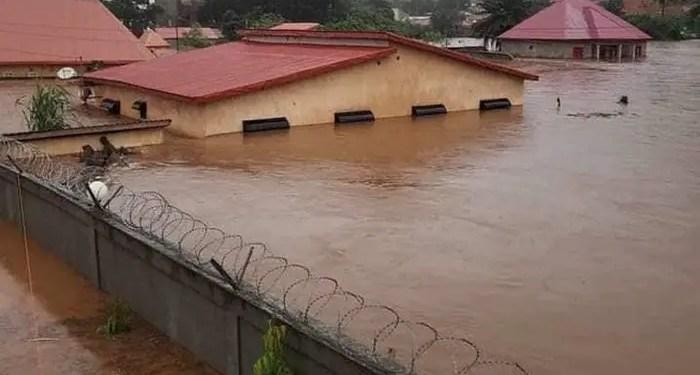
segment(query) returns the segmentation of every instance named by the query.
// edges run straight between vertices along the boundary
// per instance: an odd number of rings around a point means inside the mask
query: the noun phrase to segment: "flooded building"
[[[589,0],[556,0],[551,5],[507,31],[499,37],[502,51],[520,57],[568,59],[586,59],[616,61],[640,59],[646,57],[647,43],[652,38],[634,26]]]
[[[0,78],[22,78],[55,77],[57,71],[63,67],[71,67],[84,72],[90,66],[113,66],[151,59],[152,55],[124,25],[98,0],[3,0],[0,11]]]
[[[473,110],[494,100],[514,105],[523,105],[524,80],[536,80],[537,76],[388,33],[374,32],[337,32],[270,30],[250,30],[242,32],[244,40],[123,67],[88,74],[85,79],[99,97],[121,103],[122,115],[137,116],[132,103],[147,104],[147,118],[172,120],[170,130],[191,137],[204,137],[218,134],[258,130],[278,126],[282,127],[339,122],[347,115],[349,119],[410,116],[418,108],[441,108],[447,111]]]

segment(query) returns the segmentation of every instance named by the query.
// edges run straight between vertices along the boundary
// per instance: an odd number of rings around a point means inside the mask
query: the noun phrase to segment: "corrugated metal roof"
[[[170,44],[157,33],[151,29],[146,29],[140,38],[140,41],[148,48],[169,48]]]
[[[609,12],[600,6],[588,0],[556,0],[553,4],[512,28],[500,36],[501,39],[546,40],[649,40],[651,37],[619,17]]]
[[[313,30],[317,29],[320,25],[319,23],[309,22],[296,22],[292,23],[282,23],[278,25],[268,28],[271,30]]]
[[[299,38],[303,39],[305,43],[311,43],[315,40],[322,44],[344,44],[346,40],[351,40],[392,43],[420,50],[431,53],[469,65],[480,67],[489,70],[503,73],[523,79],[534,80],[539,80],[538,76],[531,74],[506,66],[494,63],[490,61],[475,58],[463,53],[456,52],[431,45],[422,41],[413,39],[389,32],[367,31],[321,31],[299,30],[283,30],[255,29],[253,30],[240,30],[239,34],[246,38],[250,37],[295,38]]]
[[[85,75],[87,81],[117,84],[144,89],[183,100],[202,102],[211,101],[242,94],[318,75],[352,65],[381,58],[394,53],[395,49],[387,47],[356,47],[322,46],[241,42],[235,42],[203,49],[191,51],[146,62],[107,69]]]
[[[189,27],[160,27],[155,30],[163,39],[170,40],[178,38],[182,38],[188,34],[193,28]],[[223,39],[223,35],[221,31],[217,29],[213,28],[205,27],[200,28],[202,35],[205,39],[216,40]]]
[[[97,0],[0,0],[0,64],[73,64],[100,61],[110,64],[115,64],[146,60],[152,58],[151,54],[126,27]]]
[[[242,41],[187,52],[151,61],[103,70],[85,75],[85,79],[89,82],[114,84],[143,89],[185,101],[206,102],[243,94],[307,78],[368,61],[380,59],[396,52],[392,44],[397,44],[431,53],[469,65],[514,76],[523,79],[538,79],[538,77],[521,71],[478,59],[389,33],[375,32],[331,32],[265,29],[241,31]],[[347,40],[368,40],[379,43],[373,46],[348,45]],[[250,37],[273,37],[268,41],[250,41]],[[305,38],[302,42],[296,42],[292,39],[297,36]],[[285,42],[276,42],[280,37],[289,39]],[[316,44],[310,42],[315,39],[320,41]]]

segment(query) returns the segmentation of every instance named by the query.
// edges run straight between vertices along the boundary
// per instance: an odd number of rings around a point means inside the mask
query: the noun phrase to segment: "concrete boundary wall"
[[[119,222],[95,210],[85,203],[51,187],[46,186],[30,176],[21,176],[23,202],[28,235],[45,249],[57,255],[99,289],[126,301],[133,310],[168,336],[194,353],[199,358],[224,374],[239,375],[251,375],[253,365],[262,352],[262,335],[270,319],[278,319],[290,327],[287,342],[287,355],[297,375],[339,374],[385,374],[390,373],[378,364],[346,353],[331,341],[312,333],[309,329],[286,321],[267,307],[233,291],[229,286],[197,269],[160,244],[128,228]],[[0,165],[0,220],[21,223],[16,173]]]

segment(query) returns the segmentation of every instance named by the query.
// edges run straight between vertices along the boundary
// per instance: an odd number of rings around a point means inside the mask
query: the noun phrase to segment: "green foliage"
[[[700,0],[692,0],[690,4],[690,8],[688,14],[691,19],[693,19],[700,18]],[[696,21],[698,20],[693,20]]]
[[[623,0],[606,0],[601,3],[601,4],[604,8],[612,13],[617,15],[619,16],[623,15],[624,11],[624,4]]]
[[[281,16],[279,14],[273,13],[264,12],[258,9],[251,13],[246,16],[246,28],[261,29],[269,28],[279,24],[285,22],[285,19]]]
[[[637,15],[630,15],[626,16],[626,20],[651,36],[655,39],[662,40],[680,40],[684,38],[684,31],[685,19],[682,17],[668,17],[644,14]]]
[[[550,4],[550,0],[485,0],[481,3],[483,10],[483,14],[487,14],[488,16],[474,25],[474,32],[477,36],[488,37],[494,37],[501,34],[545,7]]]
[[[460,25],[465,20],[462,12],[464,9],[464,3],[460,0],[437,0],[437,2],[431,16],[431,22],[434,30],[444,35],[449,36],[455,35]]]
[[[156,22],[156,18],[163,12],[162,8],[152,3],[148,0],[101,0],[101,2],[135,34],[139,35],[148,27],[154,26]]]
[[[281,325],[275,325],[269,321],[267,330],[263,336],[263,355],[258,359],[254,365],[253,371],[254,375],[292,375],[293,373],[286,362],[284,354],[284,344],[286,337],[286,327]]]
[[[104,325],[100,326],[96,331],[110,338],[122,333],[130,331],[131,312],[128,306],[122,300],[116,300],[110,304],[107,309],[107,320]]]
[[[433,11],[435,7],[436,0],[407,0],[405,1],[399,1],[397,5],[399,9],[403,10],[410,15],[415,16],[424,15]]]
[[[233,13],[244,20],[257,14],[275,14],[287,20],[293,21],[328,22],[340,17],[348,12],[352,4],[359,0],[235,0],[206,0],[198,10],[198,19],[206,25],[220,26],[225,22],[233,18]]]
[[[180,46],[184,49],[192,49],[205,48],[211,46],[212,44],[209,40],[205,38],[201,29],[200,25],[194,25],[189,32],[182,37],[179,42]]]
[[[16,104],[21,107],[26,126],[32,131],[46,131],[62,129],[70,127],[67,121],[68,117],[72,116],[72,112],[70,100],[70,95],[63,87],[38,85],[28,102],[25,97],[17,100]]]

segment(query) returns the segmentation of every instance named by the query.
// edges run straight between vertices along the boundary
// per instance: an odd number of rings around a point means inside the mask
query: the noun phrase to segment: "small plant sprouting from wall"
[[[70,127],[66,121],[72,114],[70,99],[70,94],[63,88],[59,86],[52,86],[38,85],[35,91],[29,100],[25,98],[21,98],[17,100],[16,104],[21,107],[26,126],[32,131],[45,131],[63,129]]]
[[[130,331],[131,312],[128,306],[122,300],[115,300],[107,307],[107,319],[104,325],[100,326],[97,330],[97,332],[103,334],[109,338],[112,338],[119,334]]]
[[[287,363],[284,354],[284,344],[286,337],[286,326],[280,325],[276,325],[269,321],[267,330],[263,336],[263,355],[258,359],[254,365],[253,371],[254,375],[294,375]]]

